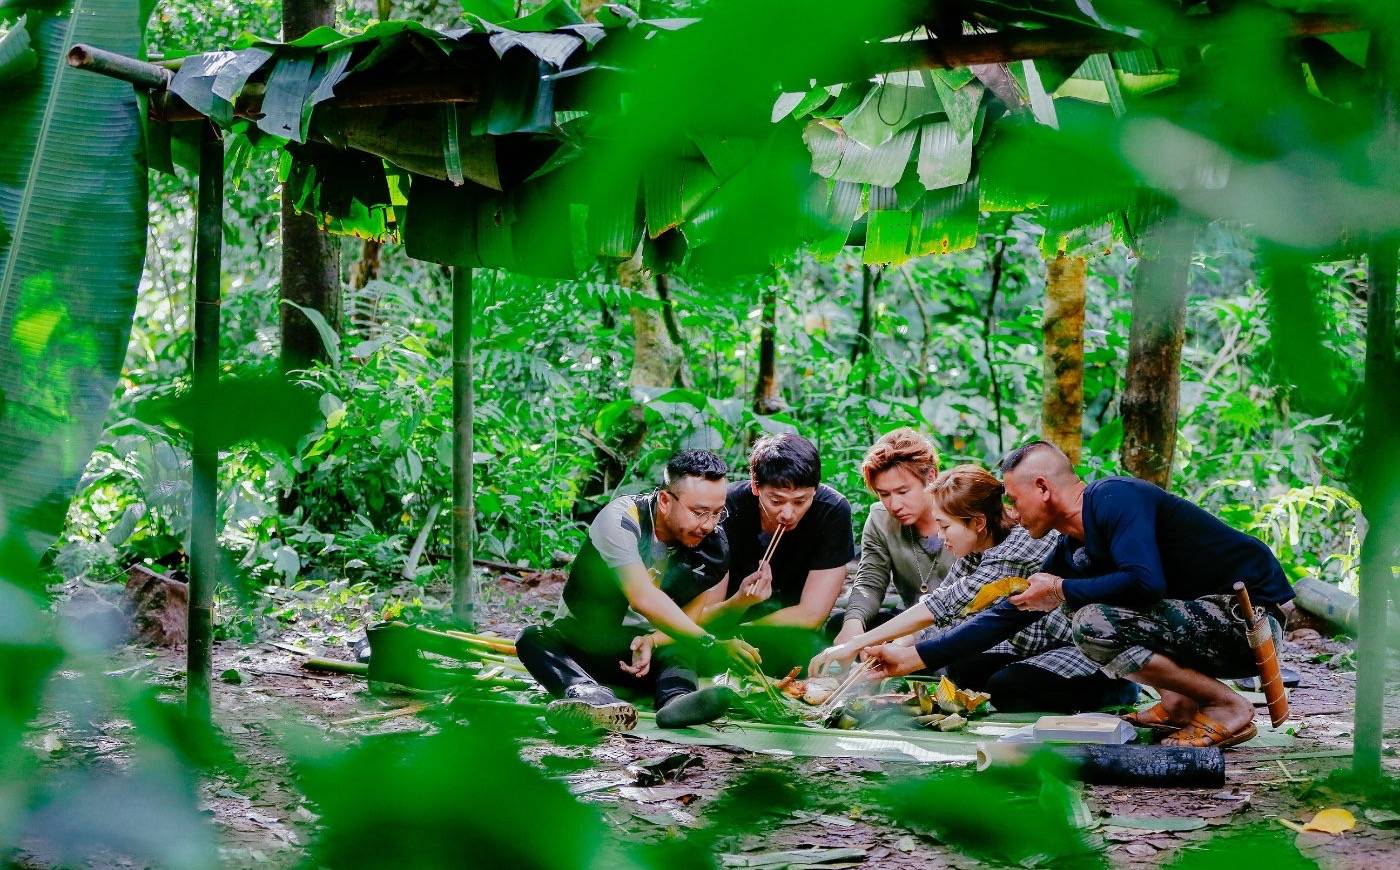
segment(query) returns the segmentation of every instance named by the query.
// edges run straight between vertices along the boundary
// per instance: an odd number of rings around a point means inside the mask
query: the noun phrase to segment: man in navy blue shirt
[[[1277,559],[1261,541],[1234,529],[1197,506],[1138,479],[1113,477],[1085,485],[1058,447],[1036,441],[1008,455],[1001,465],[1006,488],[1029,532],[1037,538],[1056,528],[1062,537],[1026,591],[1010,600],[1017,608],[1046,612],[1062,605],[1073,611],[1075,643],[1105,670],[1158,689],[1163,703],[1133,717],[1135,724],[1176,730],[1166,743],[1189,746],[1232,745],[1254,736],[1253,705],[1216,678],[1251,675],[1257,672],[1242,623],[1232,614],[1234,582],[1244,581],[1253,602],[1267,612],[1276,643],[1281,641],[1283,616],[1278,607],[1295,596]]]
[[[1002,640],[1058,607],[1072,615],[1075,644],[1105,671],[1157,689],[1163,702],[1128,719],[1137,725],[1173,732],[1163,743],[1181,746],[1229,746],[1254,737],[1253,705],[1218,679],[1257,673],[1242,622],[1233,616],[1233,583],[1243,580],[1254,603],[1266,612],[1276,644],[1281,640],[1284,618],[1279,606],[1295,596],[1276,558],[1261,541],[1231,528],[1199,507],[1138,479],[1113,477],[1085,484],[1060,449],[1039,440],[1013,451],[1001,462],[1004,484],[1025,528],[1036,538],[1056,529],[1062,537],[1026,590],[971,618],[954,630],[916,644],[917,662],[906,653],[886,646],[869,651],[877,677],[936,667]]]

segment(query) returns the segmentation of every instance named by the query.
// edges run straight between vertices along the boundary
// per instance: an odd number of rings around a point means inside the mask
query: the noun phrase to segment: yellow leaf
[[[1346,809],[1338,808],[1329,808],[1318,812],[1312,819],[1303,826],[1303,830],[1331,834],[1339,834],[1352,829],[1356,826],[1356,820],[1353,814]]]
[[[1008,576],[987,584],[980,589],[972,601],[964,610],[964,615],[969,615],[988,608],[1003,598],[1025,591],[1030,586],[1026,578],[1015,576]]]

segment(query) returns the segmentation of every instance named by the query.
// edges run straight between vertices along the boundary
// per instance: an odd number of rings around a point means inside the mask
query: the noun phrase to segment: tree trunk
[[[280,298],[320,313],[331,328],[338,333],[341,329],[341,307],[338,246],[333,238],[322,232],[313,216],[297,214],[288,198],[284,196],[281,207],[282,281]],[[328,352],[318,330],[309,318],[295,307],[283,304],[280,308],[281,366],[284,371],[308,367],[314,361],[327,359]],[[290,41],[322,25],[333,26],[335,21],[335,4],[326,0],[283,0],[283,41]]]
[[[678,385],[682,378],[683,358],[681,349],[673,339],[665,317],[669,294],[667,286],[659,278],[656,287],[659,297],[665,292],[661,307],[633,305],[630,310],[634,334],[634,358],[630,382],[633,387],[665,387]],[[624,272],[624,286],[628,283]]]
[[[864,357],[863,393],[868,396],[873,392],[874,372],[874,353],[873,342],[875,298],[882,280],[882,270],[878,267],[862,265],[862,298],[861,315],[854,344],[851,353],[851,362],[853,366]]]
[[[693,386],[693,380],[685,358],[685,343],[676,318],[674,304],[670,289],[669,279],[663,273],[655,277],[655,287],[662,304],[662,320],[668,338],[674,348],[679,359],[673,385],[689,389]]]
[[[1046,302],[1043,324],[1043,366],[1042,437],[1060,448],[1076,465],[1081,457],[1083,408],[1086,259],[1079,256],[1069,257],[1062,251],[1047,265]]]
[[[999,456],[1005,453],[1003,408],[1000,383],[995,363],[995,354],[992,342],[995,323],[995,308],[1004,273],[1006,246],[1005,226],[997,241],[997,245],[991,261],[991,271],[988,296],[984,314],[983,344],[991,388],[995,419],[996,435]]]
[[[360,257],[352,265],[350,271],[350,285],[353,290],[363,289],[370,281],[378,278],[380,273],[382,243],[374,240],[363,240]]]
[[[753,404],[754,414],[769,415],[784,410],[785,406],[782,397],[777,367],[776,334],[777,290],[776,283],[770,283],[763,292],[757,385]]]
[[[1178,415],[1181,349],[1184,337],[1185,307],[1192,250],[1197,228],[1178,215],[1169,215],[1147,229],[1140,242],[1140,261],[1132,290],[1132,318],[1126,378],[1120,405],[1124,433],[1121,451],[1122,464],[1129,473],[1165,488],[1169,486]]]

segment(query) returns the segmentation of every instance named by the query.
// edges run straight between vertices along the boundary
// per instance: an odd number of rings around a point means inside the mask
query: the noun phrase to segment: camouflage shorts
[[[1232,616],[1233,595],[1223,594],[1188,600],[1164,599],[1142,610],[1103,604],[1086,605],[1074,613],[1072,625],[1075,644],[1109,675],[1125,675],[1141,670],[1154,653],[1162,653],[1180,665],[1215,677],[1236,678],[1257,674],[1254,658],[1245,636],[1243,623]],[[1281,614],[1276,608],[1266,608],[1275,644],[1282,642]]]

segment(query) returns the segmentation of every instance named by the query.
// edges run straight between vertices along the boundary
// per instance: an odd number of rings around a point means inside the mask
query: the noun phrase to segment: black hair
[[[756,484],[792,488],[816,487],[820,484],[821,464],[816,447],[807,439],[792,433],[782,433],[765,436],[756,442],[750,454],[750,472]]]
[[[699,477],[709,481],[723,480],[729,472],[727,464],[715,453],[700,449],[687,449],[676,452],[668,461],[664,473],[664,485],[668,487],[673,486],[685,477]]]
[[[1004,456],[999,465],[1000,471],[1004,477],[1018,466],[1031,454],[1042,448],[1049,448],[1059,453],[1059,448],[1049,442],[1042,440],[1034,440],[1012,450]]]

